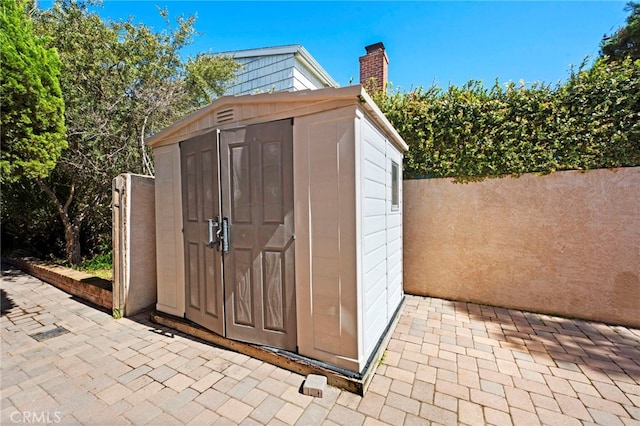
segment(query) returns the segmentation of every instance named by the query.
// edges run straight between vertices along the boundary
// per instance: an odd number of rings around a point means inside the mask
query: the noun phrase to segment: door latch
[[[208,219],[208,247],[210,248],[217,247],[218,251],[222,251],[225,253],[229,252],[229,222],[227,217],[223,218],[221,222],[219,217],[217,215],[215,219]]]
[[[208,219],[208,240],[209,238],[208,244],[209,248],[213,248],[215,246],[219,247],[220,241],[219,242],[220,233],[220,227],[219,216],[216,216],[216,219]],[[213,230],[216,229],[216,231]]]

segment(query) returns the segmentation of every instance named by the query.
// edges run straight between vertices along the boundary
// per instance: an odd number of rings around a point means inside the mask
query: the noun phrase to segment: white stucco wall
[[[122,174],[115,178],[113,186],[114,192],[114,260],[113,309],[118,309],[121,316],[132,316],[155,304],[157,299],[156,270],[155,211],[154,178],[150,176],[144,176],[132,174]]]

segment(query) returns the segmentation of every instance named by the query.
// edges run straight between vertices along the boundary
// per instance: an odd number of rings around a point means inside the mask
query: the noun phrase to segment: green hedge
[[[490,90],[478,82],[472,81],[461,87],[418,89],[408,93],[395,92],[374,94],[374,99],[408,144],[409,150],[405,157],[404,168],[405,178],[454,177],[461,181],[534,172],[548,173],[558,170],[603,168],[640,165],[640,61],[607,62],[600,58],[591,69],[572,72],[566,84],[554,87],[540,84],[529,87],[509,83],[504,87],[496,83]]]

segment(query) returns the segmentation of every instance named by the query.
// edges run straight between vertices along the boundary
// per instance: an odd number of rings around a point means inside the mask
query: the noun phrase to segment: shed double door
[[[185,261],[186,318],[228,338],[291,350],[296,348],[294,268],[293,168],[292,125],[291,120],[282,120],[234,129],[217,131],[198,136],[181,143]]]

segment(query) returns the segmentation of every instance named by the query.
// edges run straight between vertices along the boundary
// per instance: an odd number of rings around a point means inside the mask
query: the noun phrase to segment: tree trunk
[[[75,266],[80,265],[82,260],[81,255],[80,230],[79,224],[75,224],[68,220],[63,220],[65,231],[65,244],[66,256],[67,260],[70,264]]]
[[[44,182],[38,179],[37,182],[39,186],[46,194],[50,200],[56,207],[59,216],[64,226],[65,236],[65,246],[66,258],[69,263],[74,266],[79,266],[82,260],[81,255],[80,228],[85,214],[81,214],[73,221],[69,214],[69,207],[74,198],[75,190],[75,185],[72,183],[69,195],[64,206],[52,189],[47,186]]]

